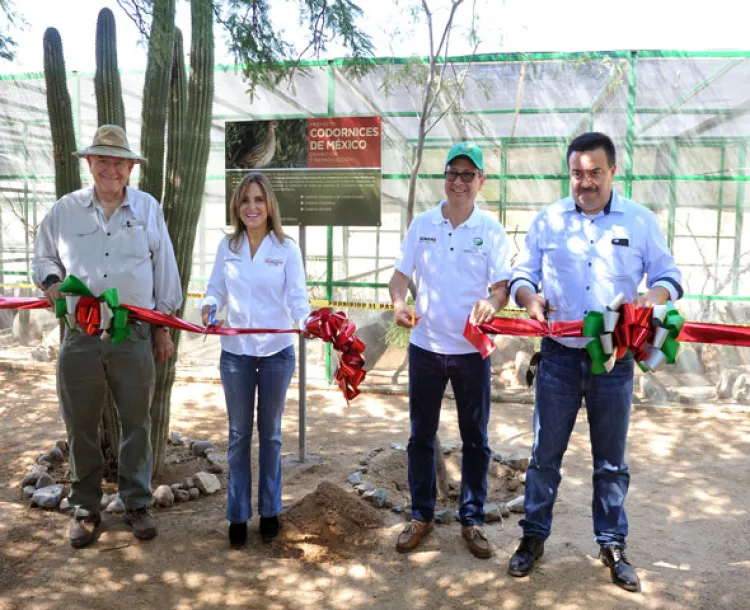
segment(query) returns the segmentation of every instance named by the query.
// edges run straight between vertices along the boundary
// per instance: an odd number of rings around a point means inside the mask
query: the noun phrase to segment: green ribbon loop
[[[667,304],[668,310],[663,325],[668,331],[667,338],[661,348],[661,350],[665,355],[667,364],[675,364],[679,348],[679,344],[677,338],[685,322],[685,318],[678,312],[670,300]]]
[[[592,373],[601,374],[606,372],[604,364],[610,357],[603,350],[600,337],[604,330],[603,314],[601,312],[591,311],[584,317],[582,335],[593,339],[585,346],[592,360]],[[679,348],[679,343],[677,338],[685,322],[685,318],[681,315],[670,300],[667,304],[667,313],[664,320],[663,325],[668,331],[667,337],[660,350],[664,353],[667,364],[675,364]],[[641,362],[637,362],[638,366],[645,372],[651,370]]]
[[[592,340],[586,345],[586,349],[592,361],[592,372],[595,374],[602,374],[606,372],[605,363],[609,357],[604,351],[601,341],[600,336],[604,331],[604,320],[602,312],[592,311],[584,316],[582,335],[586,337],[592,337]]]
[[[97,298],[81,280],[73,275],[68,275],[59,288],[60,292],[78,296],[96,297],[98,301],[107,303],[112,311],[113,317],[110,327],[102,330],[109,333],[113,344],[118,344],[130,336],[130,329],[127,325],[128,311],[120,306],[118,293],[116,288],[110,288]],[[67,304],[64,297],[56,300],[55,305],[55,316],[64,319],[66,323]]]

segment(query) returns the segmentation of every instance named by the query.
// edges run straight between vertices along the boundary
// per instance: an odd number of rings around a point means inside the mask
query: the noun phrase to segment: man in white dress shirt
[[[523,250],[512,272],[511,295],[533,320],[581,320],[589,311],[602,311],[619,292],[638,306],[661,304],[682,297],[681,276],[652,211],[619,195],[613,188],[616,166],[615,147],[610,137],[596,132],[582,134],[571,142],[567,154],[572,194],[540,211],[528,231]],[[543,339],[536,380],[533,452],[526,479],[523,538],[508,567],[511,576],[526,577],[543,554],[544,542],[551,533],[552,511],[561,479],[560,466],[583,398],[587,409],[594,469],[592,516],[596,542],[600,545],[600,556],[615,584],[631,592],[641,588],[636,572],[625,554],[628,523],[624,507],[630,478],[625,456],[632,397],[634,360],[630,353],[616,362],[610,373],[592,375],[590,358],[585,347],[590,338]],[[638,297],[637,289],[645,275],[647,279],[647,294]]]
[[[146,161],[130,149],[123,128],[106,124],[98,128],[92,146],[74,153],[87,159],[95,186],[75,191],[59,199],[42,221],[35,241],[34,282],[43,290],[51,305],[60,297],[59,286],[67,275],[77,276],[95,296],[116,287],[120,302],[171,314],[182,304],[182,289],[172,246],[159,204],[151,195],[126,186],[135,163]],[[111,390],[122,427],[118,466],[119,496],[127,508],[123,518],[138,539],[151,539],[158,533],[147,508],[152,504],[151,483],[152,466],[150,409],[155,386],[155,358],[162,362],[172,354],[173,346],[168,330],[131,320],[129,338],[116,345],[98,335],[88,336],[78,327],[66,332],[59,354],[57,380],[61,411],[67,428],[72,474],[69,501],[75,512],[69,531],[70,545],[79,549],[96,541],[101,521],[100,513],[103,467],[98,430],[108,385]]]

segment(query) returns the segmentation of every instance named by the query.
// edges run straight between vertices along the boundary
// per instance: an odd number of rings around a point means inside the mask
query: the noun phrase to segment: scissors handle
[[[209,317],[207,326],[212,326],[216,325],[217,321],[216,317],[216,309],[217,311],[216,305],[211,305],[209,309]]]

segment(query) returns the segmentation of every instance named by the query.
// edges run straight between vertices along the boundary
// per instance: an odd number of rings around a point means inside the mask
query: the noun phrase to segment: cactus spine
[[[114,15],[110,9],[104,8],[99,12],[96,29],[96,70],[94,80],[98,114],[98,125],[109,124],[114,124],[126,129],[125,113],[122,95],[121,83],[117,60],[116,31]]]
[[[71,99],[68,91],[61,37],[57,29],[48,27],[43,36],[44,58],[44,68],[47,96],[47,104],[52,136],[56,194],[57,198],[81,188],[81,183],[78,159],[71,154],[77,149],[73,124]]]

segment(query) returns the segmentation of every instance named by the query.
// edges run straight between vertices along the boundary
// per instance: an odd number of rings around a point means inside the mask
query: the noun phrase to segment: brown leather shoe
[[[96,517],[77,519],[74,518],[71,522],[69,530],[69,539],[72,547],[78,549],[88,546],[95,542],[98,537],[101,523],[101,517]]]
[[[419,545],[423,538],[427,536],[433,529],[433,523],[414,520],[412,520],[397,538],[396,550],[401,553],[406,553],[412,551]]]
[[[462,526],[462,537],[467,541],[470,552],[475,556],[479,558],[486,559],[492,556],[493,552],[492,547],[482,527],[478,525],[472,525],[470,526]]]

